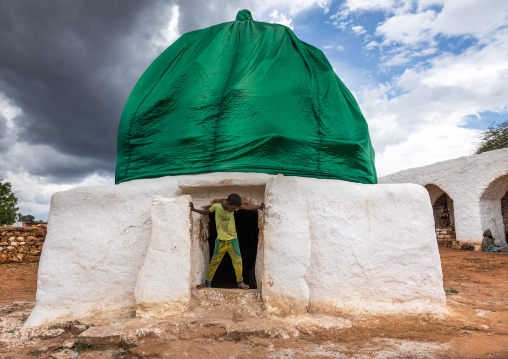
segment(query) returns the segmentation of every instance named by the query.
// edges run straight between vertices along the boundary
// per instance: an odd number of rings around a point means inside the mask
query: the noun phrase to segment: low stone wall
[[[47,231],[47,224],[39,224],[28,227],[14,227],[10,226],[0,227],[0,263],[13,262],[35,262],[39,260],[45,238]]]
[[[454,229],[450,226],[451,227],[441,228],[436,228],[436,232],[437,240],[440,242],[445,242],[456,241],[456,237]]]

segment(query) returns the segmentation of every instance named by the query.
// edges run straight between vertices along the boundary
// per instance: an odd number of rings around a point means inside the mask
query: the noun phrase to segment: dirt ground
[[[444,282],[450,315],[443,317],[428,315],[413,316],[361,317],[344,316],[340,318],[312,315],[305,324],[244,315],[234,312],[217,317],[189,316],[172,320],[144,321],[133,319],[116,321],[116,328],[128,327],[132,335],[112,344],[87,344],[79,341],[77,336],[92,326],[99,329],[104,322],[74,322],[52,327],[38,334],[22,334],[20,329],[34,305],[38,264],[0,264],[0,358],[149,358],[153,357],[170,358],[437,358],[508,358],[508,253],[487,253],[452,249],[440,245]],[[68,349],[61,347],[66,341]]]

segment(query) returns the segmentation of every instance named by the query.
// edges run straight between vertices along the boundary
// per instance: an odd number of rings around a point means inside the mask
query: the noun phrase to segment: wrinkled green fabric
[[[373,151],[366,122],[353,96],[338,77],[322,52],[316,48],[299,40],[289,28],[281,25],[253,21],[249,11],[244,10],[238,13],[237,20],[184,34],[152,63],[135,86],[126,103],[119,126],[116,183],[134,179],[214,172],[254,172],[337,179],[363,183],[377,183]]]

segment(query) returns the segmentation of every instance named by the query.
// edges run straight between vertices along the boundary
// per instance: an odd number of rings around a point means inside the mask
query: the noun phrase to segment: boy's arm
[[[266,204],[262,203],[259,205],[253,205],[241,204],[243,205],[239,207],[239,209],[248,210],[253,210],[264,209]]]
[[[192,201],[191,203],[190,201],[189,206],[192,212],[193,211],[199,213],[203,215],[208,215],[206,214],[212,213],[208,210],[203,210],[195,209]]]

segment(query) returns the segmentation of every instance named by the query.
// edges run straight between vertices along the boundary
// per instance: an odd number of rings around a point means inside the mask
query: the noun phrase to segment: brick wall
[[[10,226],[0,227],[0,263],[13,262],[34,262],[39,260],[42,248],[47,232],[46,224],[40,224],[24,228],[20,227],[14,227]]]

